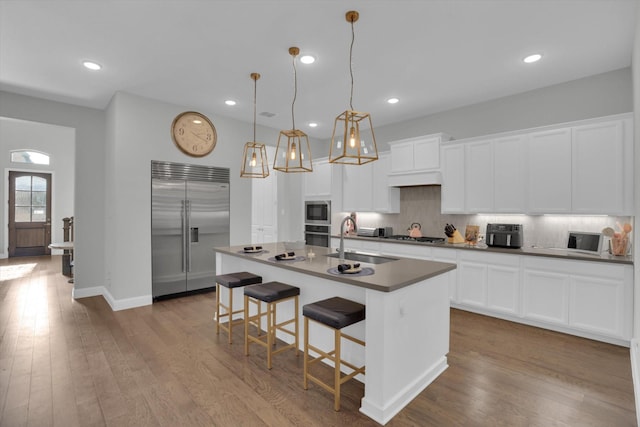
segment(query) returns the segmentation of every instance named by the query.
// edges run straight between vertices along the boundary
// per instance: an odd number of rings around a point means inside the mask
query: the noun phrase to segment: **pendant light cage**
[[[290,47],[289,52],[293,59],[294,81],[294,94],[291,111],[292,115],[292,129],[280,131],[274,160],[273,169],[286,173],[305,172],[313,172],[311,152],[308,137],[304,132],[295,128],[295,121],[294,108],[297,95],[297,72],[295,63],[295,59],[299,52],[299,48],[295,47]]]
[[[332,140],[330,149],[329,160],[332,163],[358,165],[369,163],[378,159],[377,147],[369,113],[346,110],[335,119]]]
[[[260,77],[260,74],[256,73],[251,73],[250,76],[254,82],[254,106],[253,129],[253,141],[246,143],[244,147],[243,160],[240,177],[249,178],[266,178],[269,174],[268,162],[266,152],[265,144],[256,142],[256,109],[257,87],[257,81]]]
[[[335,163],[353,165],[362,165],[377,160],[378,156],[377,146],[370,115],[369,113],[355,111],[352,104],[354,80],[353,76],[352,59],[353,46],[355,38],[354,23],[359,19],[359,13],[356,11],[350,11],[345,14],[346,21],[351,24],[352,38],[349,53],[349,66],[351,81],[351,88],[349,106],[350,108],[336,117],[331,142],[329,157],[329,163]]]

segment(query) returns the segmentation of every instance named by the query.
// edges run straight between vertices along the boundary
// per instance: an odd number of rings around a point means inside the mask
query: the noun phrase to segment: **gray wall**
[[[634,135],[635,147],[635,181],[634,185],[635,193],[635,217],[640,219],[640,172],[639,168],[640,164],[640,7],[637,7],[636,20],[636,28],[632,60],[633,76],[633,95],[635,131]],[[634,339],[640,338],[640,263],[637,254],[635,258],[634,269],[635,284],[634,293],[635,297],[634,312]],[[640,248],[640,230],[638,230],[638,223],[635,223],[636,230],[634,234],[634,248]],[[640,408],[637,408],[638,416],[638,421],[640,424]],[[636,394],[640,394],[640,390],[636,390]],[[640,398],[635,400],[640,404]],[[634,253],[639,254],[638,249]],[[640,367],[640,361],[638,363]]]
[[[468,106],[406,121],[401,123],[375,128],[376,139],[380,151],[389,150],[387,142],[412,137],[442,132],[458,139],[560,123],[633,111],[632,84],[631,68],[623,69],[584,78],[523,93]]]
[[[104,155],[105,137],[105,111],[81,107],[0,91],[0,117],[4,117],[63,126],[75,129],[76,142],[75,161],[75,227],[76,235],[75,270],[76,288],[89,288],[103,285],[104,271]]]

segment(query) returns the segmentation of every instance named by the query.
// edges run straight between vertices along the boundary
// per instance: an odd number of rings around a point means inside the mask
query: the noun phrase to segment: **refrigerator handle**
[[[181,225],[182,231],[181,229],[182,235],[182,272],[184,272],[187,264],[187,255],[186,248],[188,247],[187,242],[186,221],[187,223],[186,213],[187,215],[186,208],[186,201],[182,199],[181,204]]]
[[[187,268],[187,272],[191,272],[191,235],[190,230],[191,230],[190,226],[191,206],[191,200],[186,200],[186,221],[185,234],[184,232],[186,243],[186,248]]]

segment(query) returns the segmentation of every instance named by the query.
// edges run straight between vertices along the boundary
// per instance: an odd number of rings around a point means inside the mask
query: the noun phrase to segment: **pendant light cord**
[[[293,128],[291,129],[295,130],[296,129],[295,124],[294,111],[294,107],[297,96],[297,73],[295,61],[296,55],[292,55],[293,59],[294,81],[294,95],[292,103],[291,111],[292,117],[292,124]]]
[[[354,81],[352,65],[352,54],[355,36],[354,28],[354,24],[352,20],[351,22],[351,26],[352,38],[350,46],[349,55],[349,63],[351,82],[350,104],[350,108],[352,111],[354,110],[352,105],[353,93]]]
[[[254,101],[253,122],[253,141],[255,144],[256,140],[256,104],[257,92],[257,79],[254,79]]]

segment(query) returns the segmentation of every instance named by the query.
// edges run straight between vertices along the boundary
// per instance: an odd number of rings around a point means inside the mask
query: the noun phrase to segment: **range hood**
[[[440,171],[410,171],[412,172],[392,173],[387,175],[388,187],[395,187],[418,186],[423,185],[442,185],[442,176]]]

